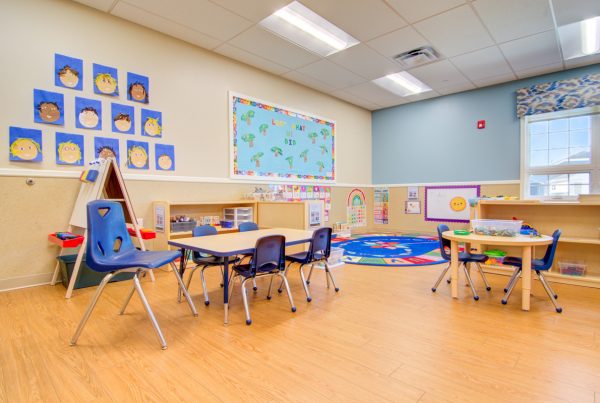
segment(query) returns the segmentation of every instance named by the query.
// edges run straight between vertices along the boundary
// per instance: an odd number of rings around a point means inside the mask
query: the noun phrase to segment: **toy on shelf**
[[[541,235],[534,227],[529,224],[525,222],[523,222],[520,230],[520,234],[523,235],[528,235],[532,237],[541,237]],[[513,216],[513,220],[517,220],[517,218]]]
[[[74,234],[70,232],[56,232],[48,235],[48,241],[52,243],[60,246],[63,248],[73,248],[78,246],[82,244],[85,238],[81,235]]]

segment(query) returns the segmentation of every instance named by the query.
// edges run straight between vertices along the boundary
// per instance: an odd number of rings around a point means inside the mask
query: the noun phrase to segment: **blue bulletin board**
[[[290,180],[335,182],[335,121],[288,109],[284,107],[238,94],[230,93],[231,177],[257,180]]]

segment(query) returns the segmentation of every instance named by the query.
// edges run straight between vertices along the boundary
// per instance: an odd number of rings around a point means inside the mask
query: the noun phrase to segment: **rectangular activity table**
[[[182,257],[180,263],[180,273],[182,277],[187,263],[187,251],[192,251],[204,253],[224,258],[223,275],[224,323],[228,324],[228,308],[229,286],[228,282],[229,258],[238,255],[254,252],[256,242],[259,238],[270,235],[283,235],[286,239],[286,246],[295,245],[310,242],[313,235],[313,230],[303,230],[283,228],[271,228],[252,231],[206,236],[196,237],[180,238],[168,241],[169,245],[180,248],[182,252]]]

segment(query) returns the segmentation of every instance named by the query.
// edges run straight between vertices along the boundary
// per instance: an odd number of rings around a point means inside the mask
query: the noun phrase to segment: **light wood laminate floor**
[[[499,304],[507,277],[488,275],[493,289],[488,294],[477,277],[481,300],[473,301],[468,288],[461,284],[459,300],[450,299],[450,287],[443,282],[435,295],[429,290],[443,266],[392,268],[347,265],[334,270],[341,292],[326,289],[324,273],[315,272],[311,286],[313,301],[307,304],[295,269],[291,283],[298,311],[291,314],[286,296],[276,294],[270,302],[265,299],[266,283],[259,282],[259,292],[250,296],[253,324],[246,327],[239,288],[233,296],[229,326],[222,325],[222,294],[218,284],[217,269],[207,270],[212,304],[207,308],[202,301],[199,277],[192,282],[191,292],[200,314],[194,319],[185,303],[176,303],[176,282],[171,273],[157,272],[157,283],[144,280],[143,285],[170,347],[163,352],[136,295],[124,316],[116,314],[131,283],[110,283],[75,348],[67,344],[95,288],[76,291],[72,300],[65,300],[63,286],[46,286],[0,293],[0,402],[167,401],[185,402],[236,401],[442,402],[447,401],[489,402],[501,401],[600,402],[600,289],[553,284],[565,312],[557,315],[539,283],[534,281],[531,312],[521,312],[520,294],[517,290],[506,307]]]

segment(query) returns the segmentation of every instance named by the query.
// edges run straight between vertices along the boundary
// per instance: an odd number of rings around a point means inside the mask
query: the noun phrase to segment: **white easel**
[[[83,233],[84,240],[79,249],[65,298],[71,298],[74,286],[77,280],[82,259],[86,249],[87,233],[87,206],[88,202],[100,199],[120,202],[125,205],[124,211],[126,222],[132,224],[139,242],[140,250],[146,250],[140,231],[124,181],[117,163],[114,158],[95,160],[89,163],[87,168],[97,170],[99,174],[93,183],[82,181],[79,193],[69,223],[69,232]],[[60,268],[58,262],[50,285],[55,285],[58,279]],[[154,281],[154,274],[150,271],[151,280]],[[62,248],[60,254],[61,256],[66,248]]]

